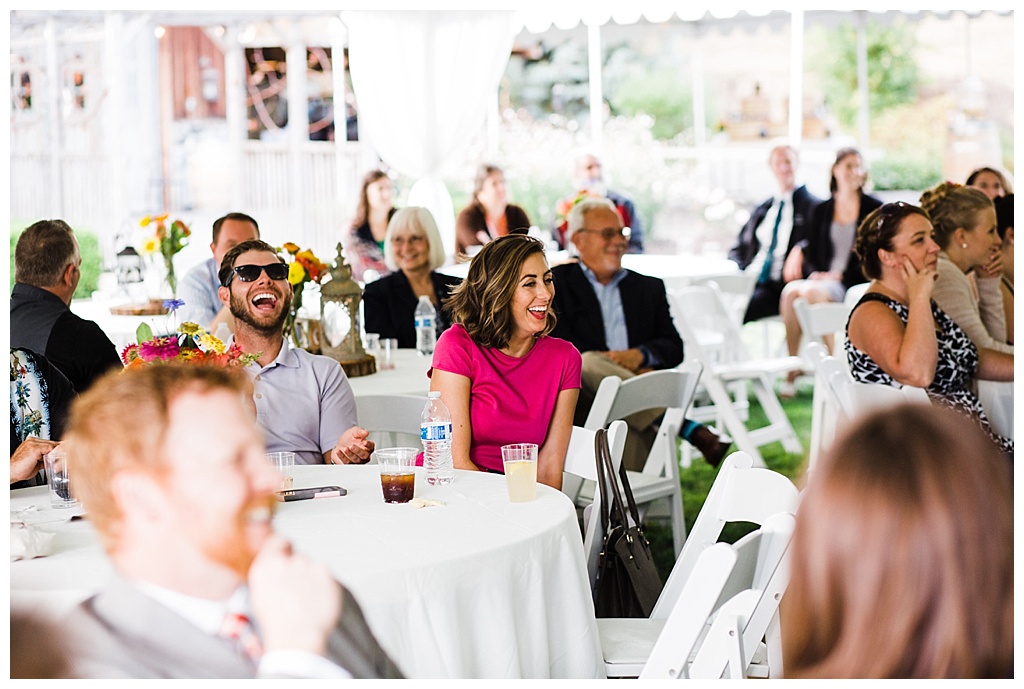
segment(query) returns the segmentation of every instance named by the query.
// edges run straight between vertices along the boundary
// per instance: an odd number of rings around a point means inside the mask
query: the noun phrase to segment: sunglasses
[[[229,285],[233,277],[237,275],[239,280],[243,282],[252,282],[257,280],[262,272],[265,272],[269,279],[279,281],[284,280],[288,277],[289,268],[287,264],[283,263],[274,263],[265,265],[243,265],[234,267],[228,275],[223,283],[225,287]]]

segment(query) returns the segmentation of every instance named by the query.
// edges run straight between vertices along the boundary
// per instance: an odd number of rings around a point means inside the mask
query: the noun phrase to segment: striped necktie
[[[773,228],[772,235],[765,259],[757,281],[759,283],[764,283],[769,282],[770,278],[774,252],[777,246],[779,226],[784,206],[784,200],[780,200],[780,202]]]
[[[235,642],[237,648],[254,661],[258,661],[263,653],[261,643],[253,628],[251,622],[247,616],[243,614],[229,611],[226,615],[219,632],[220,636],[230,639]]]

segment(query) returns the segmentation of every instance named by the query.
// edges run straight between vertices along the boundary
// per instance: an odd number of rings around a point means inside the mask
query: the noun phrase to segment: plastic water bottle
[[[428,296],[421,295],[415,313],[416,348],[420,355],[432,355],[436,340],[436,311]]]
[[[421,438],[424,454],[424,465],[427,483],[433,485],[442,485],[451,483],[454,477],[453,462],[451,451],[452,422],[450,412],[441,399],[439,391],[431,391],[421,416]]]

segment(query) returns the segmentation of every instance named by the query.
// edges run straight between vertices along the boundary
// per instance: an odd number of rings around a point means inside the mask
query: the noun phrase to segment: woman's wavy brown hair
[[[454,322],[461,324],[473,340],[480,346],[500,349],[508,344],[513,332],[514,322],[511,305],[519,280],[521,269],[527,258],[535,254],[544,255],[545,245],[539,240],[524,234],[510,234],[493,240],[484,246],[471,261],[466,279],[453,291],[447,303],[453,315]],[[556,324],[555,313],[549,307],[545,328],[537,337],[548,335]]]
[[[992,202],[984,192],[979,189],[950,182],[944,182],[923,192],[920,198],[921,207],[929,214],[933,225],[935,242],[944,250],[949,246],[954,232],[959,228],[970,230],[977,224],[978,214],[983,210],[994,207]]]
[[[839,435],[810,476],[803,492],[790,551],[791,579],[781,604],[783,649],[786,678],[1010,678],[1012,671],[1014,647],[1013,493],[1010,464],[976,422],[939,406],[908,404],[869,414]]]

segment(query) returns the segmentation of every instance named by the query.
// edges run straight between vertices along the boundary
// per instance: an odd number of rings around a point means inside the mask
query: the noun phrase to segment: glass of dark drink
[[[374,452],[380,469],[383,498],[386,503],[407,503],[414,497],[415,479],[415,461],[419,450],[417,448],[402,447],[379,449]]]

